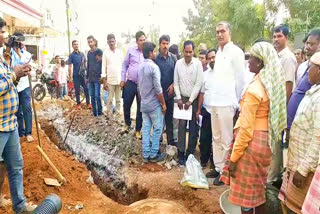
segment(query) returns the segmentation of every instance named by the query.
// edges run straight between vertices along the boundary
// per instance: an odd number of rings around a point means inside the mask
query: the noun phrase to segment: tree
[[[129,31],[126,33],[121,33],[121,38],[124,38],[125,40],[125,44],[129,44],[130,43],[134,40],[135,40],[135,33],[137,32],[133,32]],[[144,31],[144,28],[141,26],[139,26],[138,29],[138,31]]]
[[[197,14],[195,14],[189,9],[188,13],[188,17],[184,17],[183,20],[187,27],[186,28],[188,32],[187,35],[183,34],[184,38],[182,40],[183,43],[186,39],[188,37],[194,41],[196,46],[197,46],[202,42],[206,43],[208,47],[213,47],[215,43],[215,24],[213,14],[213,12],[210,1],[202,0],[193,0],[193,2],[197,11]]]
[[[266,13],[263,5],[254,3],[253,0],[244,0],[240,1],[236,0],[193,0],[197,13],[195,15],[190,9],[188,13],[188,17],[182,18],[187,27],[189,38],[193,40],[197,45],[202,42],[206,43],[210,47],[216,46],[217,42],[215,36],[215,25],[220,21],[228,21],[232,26],[232,37],[233,41],[243,47],[249,47],[256,39],[264,37],[268,35],[268,30],[265,29],[266,23]]]
[[[301,32],[307,32],[311,29],[316,27],[320,27],[320,15],[319,10],[320,0],[264,0],[264,4],[268,12],[268,18],[277,16],[283,11],[279,11],[280,5],[284,6],[284,10],[289,12],[289,17],[283,21],[288,25],[291,32],[291,39],[294,39],[295,34]]]
[[[285,0],[285,4],[288,9],[290,14],[290,18],[285,21],[288,23],[292,33],[294,34],[300,32],[307,32],[311,29],[316,27],[320,27],[320,14],[319,10],[320,0]]]
[[[154,44],[158,45],[158,41],[160,36],[160,28],[159,26],[151,25],[150,28],[149,32],[147,33],[147,37],[149,41],[154,43]]]

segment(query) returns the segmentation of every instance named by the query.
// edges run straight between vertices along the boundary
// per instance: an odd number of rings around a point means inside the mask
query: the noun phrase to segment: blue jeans
[[[67,84],[65,83],[61,84],[60,85],[60,99],[63,99],[64,96],[67,95]]]
[[[153,112],[147,113],[142,113],[143,124],[142,129],[142,142],[143,158],[147,159],[148,158],[155,158],[157,155],[159,150],[160,138],[162,133],[163,127],[163,123],[164,115],[162,111],[161,107],[157,107]],[[152,126],[153,126],[152,138],[152,142],[150,147],[150,134]]]
[[[29,87],[18,93],[19,97],[19,108],[16,114],[18,123],[18,127],[19,135],[20,137],[24,136],[31,135],[32,131],[32,119],[31,100],[31,94],[30,87]]]
[[[103,91],[103,100],[105,107],[107,104],[109,95],[108,91],[104,90]]]
[[[16,212],[20,211],[25,206],[26,200],[24,196],[23,189],[23,161],[22,156],[19,139],[18,131],[16,128],[14,131],[6,132],[0,132],[0,156],[3,158],[6,165],[7,166],[8,178],[10,186],[10,192],[12,201],[13,209]]]
[[[91,99],[91,101],[93,113],[94,116],[98,116],[102,115],[102,108],[100,92],[100,84],[97,80],[96,82],[89,82],[88,84],[89,92]]]

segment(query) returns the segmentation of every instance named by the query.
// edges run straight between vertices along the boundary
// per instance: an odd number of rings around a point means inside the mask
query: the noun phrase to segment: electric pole
[[[67,30],[68,42],[68,46],[69,56],[71,53],[70,34],[70,26],[69,11],[69,5],[68,0],[66,0],[66,7],[67,23]]]

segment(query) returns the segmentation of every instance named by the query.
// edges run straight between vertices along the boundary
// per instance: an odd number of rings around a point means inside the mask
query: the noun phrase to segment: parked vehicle
[[[45,72],[42,73],[39,69],[37,72],[37,76],[40,80],[40,82],[35,85],[32,90],[35,100],[40,101],[44,99],[47,94],[48,93],[51,97],[52,98],[58,98],[57,95],[57,84],[53,77],[49,74]],[[74,101],[76,101],[75,90],[73,82],[68,81],[67,85],[68,89],[68,96]],[[80,91],[80,100],[81,102],[85,99],[84,90],[81,86]]]

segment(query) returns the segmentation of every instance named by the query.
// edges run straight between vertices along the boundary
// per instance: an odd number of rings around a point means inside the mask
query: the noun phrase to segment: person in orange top
[[[229,201],[242,207],[242,213],[251,214],[251,213],[262,214],[266,213],[264,205],[266,201],[265,194],[265,189],[267,181],[268,170],[272,159],[272,153],[275,147],[274,143],[281,139],[281,131],[286,125],[286,101],[285,82],[280,62],[276,52],[270,43],[264,42],[258,42],[252,47],[249,62],[249,71],[255,73],[255,77],[248,86],[240,102],[240,115],[234,129],[234,142],[232,146],[231,154],[228,158],[222,174],[221,179],[224,183],[230,185]]]

